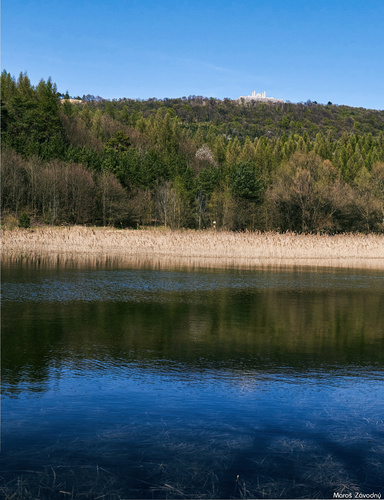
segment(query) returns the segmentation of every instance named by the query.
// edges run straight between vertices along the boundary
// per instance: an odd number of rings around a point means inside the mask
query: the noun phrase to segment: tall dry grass
[[[160,229],[134,230],[120,230],[109,228],[89,228],[77,226],[75,227],[46,227],[31,229],[3,229],[2,234],[2,256],[4,260],[25,259],[61,260],[82,263],[101,263],[108,261],[161,266],[180,265],[206,267],[310,266],[384,269],[384,235],[374,234],[307,235],[270,233],[242,233],[211,231],[175,231]]]

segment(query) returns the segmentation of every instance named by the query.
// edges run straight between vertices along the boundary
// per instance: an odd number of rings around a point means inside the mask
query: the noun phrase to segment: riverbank
[[[205,267],[253,267],[276,266],[287,267],[295,266],[384,269],[384,235],[372,234],[308,235],[269,233],[243,233],[187,230],[173,231],[164,229],[122,230],[109,228],[76,227],[41,227],[30,229],[3,229],[2,234],[2,257],[4,261],[38,261],[86,264],[109,262],[117,264],[129,264],[161,267],[174,266]]]

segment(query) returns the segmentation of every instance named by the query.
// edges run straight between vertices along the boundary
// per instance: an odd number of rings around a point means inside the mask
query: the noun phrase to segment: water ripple
[[[94,270],[77,272],[70,271],[58,273],[56,277],[43,278],[38,274],[24,281],[9,282],[3,276],[2,301],[62,302],[77,301],[134,301],[153,300],[154,295],[175,293],[206,292],[223,289],[234,290],[272,290],[304,292],[313,288],[319,291],[333,289],[352,290],[384,289],[384,277],[380,274],[372,275],[358,272],[345,274],[332,272],[315,273],[301,272],[246,271],[242,272],[196,272],[129,270]]]

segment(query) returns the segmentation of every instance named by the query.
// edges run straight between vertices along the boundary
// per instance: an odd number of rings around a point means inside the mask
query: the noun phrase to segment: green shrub
[[[24,228],[30,228],[30,218],[27,213],[23,212],[20,217],[19,220],[19,227]]]

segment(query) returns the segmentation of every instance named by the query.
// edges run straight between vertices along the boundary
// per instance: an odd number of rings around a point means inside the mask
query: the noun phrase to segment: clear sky
[[[62,93],[68,90],[70,95],[94,94],[107,98],[158,98],[194,95],[231,99],[250,94],[253,90],[294,102],[311,100],[384,110],[384,0],[189,0],[2,0],[2,30],[1,67],[17,77],[20,71],[26,71],[33,84],[50,76]]]

